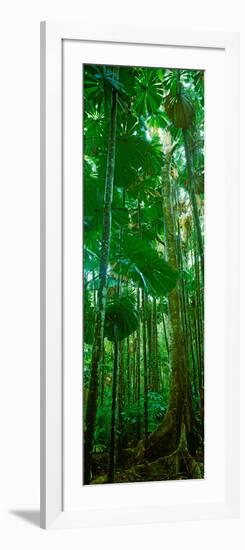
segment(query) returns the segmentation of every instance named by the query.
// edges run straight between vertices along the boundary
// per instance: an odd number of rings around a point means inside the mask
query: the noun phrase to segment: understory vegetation
[[[204,77],[203,71],[134,67],[120,67],[84,65],[84,110],[83,121],[84,153],[83,157],[84,213],[83,316],[84,320],[83,379],[84,429],[84,484],[203,478],[204,474]]]

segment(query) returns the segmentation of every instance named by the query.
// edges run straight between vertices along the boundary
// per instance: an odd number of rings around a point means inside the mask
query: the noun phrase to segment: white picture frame
[[[239,36],[233,33],[198,33],[186,31],[172,31],[159,28],[149,29],[116,26],[86,27],[81,23],[41,23],[41,30],[41,528],[58,528],[100,525],[171,521],[187,519],[199,519],[237,517],[239,513],[239,285],[238,277],[239,265],[239,123],[238,90]],[[206,51],[224,51],[225,99],[225,111],[224,130],[225,153],[223,171],[225,175],[222,181],[224,192],[224,216],[230,227],[225,236],[225,273],[224,277],[225,293],[225,327],[226,337],[223,352],[225,359],[223,366],[225,383],[222,397],[225,401],[225,450],[224,496],[220,501],[181,502],[152,506],[147,502],[142,506],[107,507],[95,510],[90,507],[84,510],[64,508],[64,395],[64,347],[63,343],[65,314],[63,294],[64,288],[64,186],[64,175],[63,158],[66,127],[64,123],[64,41],[100,43],[142,46],[172,47],[187,50],[194,49],[201,52]],[[136,492],[139,484],[133,484]]]

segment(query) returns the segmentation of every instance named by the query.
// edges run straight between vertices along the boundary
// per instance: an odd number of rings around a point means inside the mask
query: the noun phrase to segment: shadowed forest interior
[[[83,213],[84,229],[83,298],[83,406],[84,484],[196,479],[204,478],[204,72],[199,70],[83,65],[83,148]]]

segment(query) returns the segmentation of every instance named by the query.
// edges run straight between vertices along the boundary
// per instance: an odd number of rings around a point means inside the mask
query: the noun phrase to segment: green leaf
[[[136,91],[137,95],[133,105],[136,112],[140,115],[151,115],[158,112],[160,106],[162,101],[163,95],[163,86],[158,74],[155,69],[145,68],[141,68],[138,75],[136,87]]]
[[[173,269],[158,253],[155,249],[153,249],[147,241],[130,235],[124,237],[121,246],[121,251],[118,252],[115,264],[113,267],[113,271],[133,280],[153,296],[166,296],[175,286],[178,279],[178,272]]]
[[[139,171],[146,176],[158,175],[161,171],[162,151],[161,145],[157,139],[151,140],[147,139],[146,137],[128,133],[120,135],[117,139],[117,148],[115,174],[116,185],[124,187],[130,186],[137,179]]]
[[[127,99],[128,95],[126,90],[123,84],[115,75],[112,68],[102,65],[86,65],[84,73],[84,101],[86,107],[92,103],[96,103],[98,108],[101,109],[104,104],[104,107],[109,104],[110,100],[110,92],[113,88],[123,100]]]
[[[185,92],[181,92],[174,95],[170,93],[167,97],[165,101],[165,108],[168,115],[171,121],[177,129],[178,128],[187,129],[191,124],[195,115],[195,110],[192,102],[189,96]]]
[[[132,298],[127,296],[123,296],[113,300],[112,302],[109,302],[106,308],[105,319],[105,336],[111,341],[120,341],[124,339],[134,332],[137,328],[139,319],[137,310],[134,302]]]

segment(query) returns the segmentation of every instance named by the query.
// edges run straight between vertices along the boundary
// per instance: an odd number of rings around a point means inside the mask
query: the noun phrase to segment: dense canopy
[[[85,65],[83,79],[84,103],[83,127],[84,245],[84,293],[84,362],[83,366],[84,386],[84,484],[97,483],[200,478],[204,474],[204,268],[204,71],[156,68]]]

